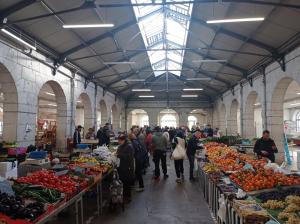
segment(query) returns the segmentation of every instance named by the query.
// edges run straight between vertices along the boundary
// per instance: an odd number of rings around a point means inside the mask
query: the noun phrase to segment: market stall
[[[117,161],[112,152],[106,147],[96,148],[93,153],[80,154],[80,156],[71,158],[69,161],[59,162],[58,161],[47,169],[41,169],[15,179],[11,179],[8,181],[4,179],[0,182],[0,219],[1,223],[22,223],[26,224],[33,223],[46,223],[62,211],[70,206],[75,204],[75,211],[76,223],[83,223],[83,196],[92,190],[96,192],[97,214],[102,214],[103,202],[103,192],[102,185],[103,181],[111,175],[113,171]]]
[[[202,157],[200,156],[198,161],[199,167],[198,172],[199,182],[205,198],[213,214],[219,223],[224,223],[228,224],[237,223],[245,224],[264,223],[274,223],[293,224],[300,223],[300,177],[283,166],[279,167],[278,165],[269,163],[265,160],[258,159],[251,155],[240,153],[233,149],[223,144],[212,142],[206,144]]]

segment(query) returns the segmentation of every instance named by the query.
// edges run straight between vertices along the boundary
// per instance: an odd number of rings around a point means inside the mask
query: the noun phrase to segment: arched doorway
[[[250,139],[256,138],[261,136],[263,130],[262,111],[262,107],[261,102],[256,91],[253,91],[249,93],[249,94],[246,101],[244,115],[244,122],[243,126],[244,126],[243,134],[245,138]]]
[[[118,111],[117,106],[114,104],[112,107],[111,111],[112,115],[111,119],[112,121],[113,129],[118,131],[119,129],[120,131],[120,115]]]
[[[62,88],[57,82],[53,81],[47,81],[42,87],[39,92],[38,97],[38,103],[37,120],[38,122],[36,134],[36,141],[37,145],[48,143],[50,143],[60,149],[64,149],[66,142],[67,113],[67,107],[66,98]]]
[[[294,80],[290,78],[284,78],[279,81],[272,94],[270,115],[271,115],[269,127],[270,127],[271,134],[276,144],[279,149],[279,153],[276,159],[280,162],[284,160],[283,143],[283,137],[284,131],[288,137],[292,136],[297,137],[299,136],[299,127],[300,97],[300,87],[298,83]]]
[[[159,123],[161,127],[178,127],[179,121],[179,117],[176,111],[175,111],[171,109],[165,109],[160,112],[158,116],[159,116]]]
[[[0,139],[7,142],[17,142],[17,134],[18,114],[18,98],[17,89],[13,78],[10,73],[3,64],[0,64]]]
[[[80,125],[84,127],[84,132],[87,132],[89,128],[93,128],[94,124],[93,114],[91,105],[91,101],[89,97],[86,93],[81,93],[76,102],[75,124],[76,126]]]
[[[204,129],[207,123],[207,112],[202,109],[194,109],[189,113],[188,120],[189,128],[191,129],[193,125],[197,126],[198,127]]]
[[[227,126],[226,122],[227,124],[226,119],[226,108],[224,104],[222,104],[220,108],[219,115],[219,130],[221,131],[222,135],[227,135]]]
[[[192,115],[189,115],[188,118],[188,126],[190,130],[194,127],[197,127],[197,123],[198,121],[196,117]]]
[[[101,100],[100,103],[100,119],[99,119],[101,122],[101,126],[104,126],[108,121],[108,112],[106,104],[104,100]]]
[[[149,126],[149,117],[146,111],[141,109],[135,109],[130,112],[127,117],[127,127],[128,131],[132,126],[138,126],[140,127]]]
[[[241,133],[240,126],[240,109],[238,101],[236,99],[232,101],[230,109],[230,113],[228,119],[228,134],[230,135],[234,135],[234,136]]]

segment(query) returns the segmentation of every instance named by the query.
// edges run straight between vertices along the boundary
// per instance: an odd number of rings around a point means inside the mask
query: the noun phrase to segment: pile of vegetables
[[[32,185],[24,184],[14,184],[13,186],[14,192],[15,190],[16,195],[25,198],[30,198],[34,199],[39,202],[44,203],[49,203],[51,204],[56,202],[62,199],[62,195],[58,190],[54,189],[50,189],[44,188],[41,186]]]
[[[38,202],[32,203],[25,205],[24,201],[19,197],[10,196],[5,193],[0,193],[0,213],[2,213],[14,219],[28,219],[32,221],[44,213],[44,206],[43,204]]]
[[[21,177],[16,180],[18,183],[22,183],[36,185],[40,185],[46,188],[51,189],[55,189],[62,193],[71,194],[75,193],[77,190],[77,186],[76,188],[77,183],[69,176],[68,175],[56,176],[54,171],[46,170],[40,170],[42,171],[37,171],[33,173],[29,176],[23,177]]]

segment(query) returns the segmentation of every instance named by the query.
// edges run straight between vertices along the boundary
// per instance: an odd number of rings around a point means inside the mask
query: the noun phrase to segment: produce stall
[[[113,171],[117,161],[113,154],[106,148],[102,147],[91,153],[82,154],[78,157],[71,158],[70,160],[55,164],[49,169],[38,170],[21,177],[7,181],[3,178],[0,182],[0,222],[10,224],[25,223],[23,224],[36,223],[41,224],[49,221],[59,213],[75,203],[75,211],[76,223],[83,223],[83,196],[88,192],[95,189],[97,196],[97,211],[98,215],[102,214],[103,202],[103,196],[102,183]]]
[[[275,164],[271,164],[264,160],[260,160],[250,155],[240,153],[233,149],[221,143],[211,142],[205,144],[204,156],[200,157],[198,162],[199,167],[198,171],[199,183],[205,198],[213,214],[219,223],[231,224],[236,223],[246,224],[265,223],[272,221],[271,223],[293,224],[300,223],[300,178],[296,173],[292,173]]]

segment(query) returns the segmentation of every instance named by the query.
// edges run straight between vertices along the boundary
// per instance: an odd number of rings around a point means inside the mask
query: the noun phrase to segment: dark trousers
[[[155,150],[153,154],[153,160],[155,164],[155,176],[158,177],[160,176],[160,169],[159,164],[160,166],[160,162],[161,160],[161,164],[163,172],[166,176],[167,172],[167,168],[166,159],[166,152],[161,150]]]
[[[132,184],[131,183],[126,181],[122,181],[123,183],[123,197],[129,199],[131,198],[131,188]]]
[[[190,165],[190,178],[194,178],[194,165],[195,155],[188,155],[188,157]]]
[[[143,176],[141,175],[143,175],[144,165],[138,161],[135,161],[136,166],[135,169],[136,180],[139,182],[139,186],[140,188],[144,188]]]
[[[184,160],[182,159],[178,160],[174,160],[176,174],[177,178],[180,178],[181,174],[183,175],[184,173],[184,168],[183,164]]]

